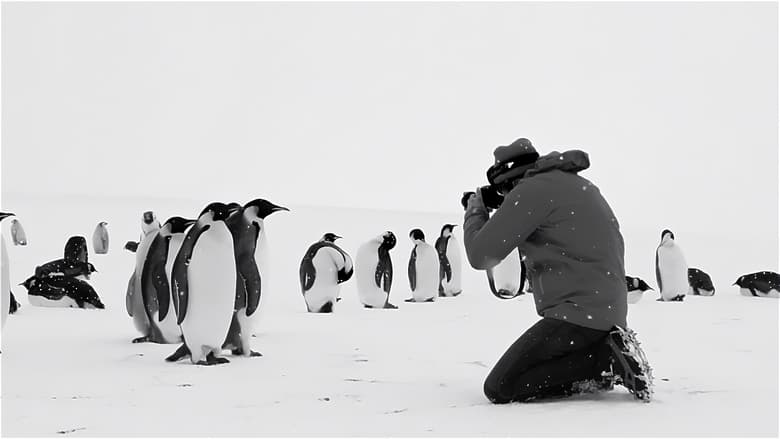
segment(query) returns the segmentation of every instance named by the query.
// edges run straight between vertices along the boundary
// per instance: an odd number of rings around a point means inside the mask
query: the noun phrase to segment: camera
[[[483,202],[488,209],[494,210],[499,208],[504,201],[504,197],[498,187],[492,185],[488,185],[479,188]],[[466,210],[468,198],[476,193],[472,191],[473,192],[464,192],[461,201],[462,207]]]

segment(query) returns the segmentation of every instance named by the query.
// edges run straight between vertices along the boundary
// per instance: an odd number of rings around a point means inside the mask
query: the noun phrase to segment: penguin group
[[[385,231],[363,243],[358,248],[354,265],[350,255],[334,242],[342,237],[330,232],[325,234],[308,248],[301,262],[299,272],[301,290],[308,312],[319,313],[331,313],[340,299],[340,285],[355,275],[359,302],[365,309],[398,309],[397,305],[390,302],[390,294],[393,283],[394,268],[390,252],[397,244],[396,235],[391,231]],[[411,295],[405,302],[410,303],[432,303],[439,297],[455,297],[462,293],[462,256],[459,243],[453,234],[454,224],[444,224],[433,247],[427,242],[424,232],[417,227],[409,232],[412,247],[407,266],[407,272]]]
[[[173,362],[188,356],[193,364],[208,365],[228,363],[220,354],[226,349],[236,356],[261,356],[249,346],[257,319],[262,295],[268,286],[266,270],[268,259],[264,219],[272,213],[289,209],[259,198],[243,204],[211,202],[193,220],[178,216],[170,217],[161,225],[154,211],[144,212],[141,219],[141,236],[138,242],[128,242],[124,248],[135,253],[136,264],[128,282],[126,301],[127,310],[141,336],[132,342],[181,343],[178,349],[165,360]]]
[[[661,240],[657,247],[655,257],[655,265],[656,279],[659,289],[660,297],[656,300],[666,302],[682,302],[687,295],[702,296],[713,296],[716,292],[710,275],[698,268],[689,267],[682,250],[675,240],[675,235],[671,230],[666,229],[661,232]],[[734,284],[740,287],[740,293],[745,296],[764,297],[780,297],[780,274],[769,271],[761,271],[740,276]],[[645,281],[637,277],[625,276],[629,304],[636,304],[647,290],[654,290]]]

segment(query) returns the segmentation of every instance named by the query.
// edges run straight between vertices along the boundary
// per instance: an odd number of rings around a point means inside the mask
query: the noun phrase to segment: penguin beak
[[[280,206],[275,206],[272,210],[272,212],[283,211],[290,211],[288,208]]]
[[[334,235],[334,239],[342,239],[342,237],[337,235]]]

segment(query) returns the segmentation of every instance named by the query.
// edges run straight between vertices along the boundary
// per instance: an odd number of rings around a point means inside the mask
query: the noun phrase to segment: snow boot
[[[652,370],[642,349],[636,337],[636,333],[630,329],[625,329],[615,326],[606,338],[606,342],[612,351],[612,359],[609,368],[611,372],[604,372],[603,376],[612,376],[614,382],[627,388],[636,398],[645,402],[651,402],[653,391],[653,381]]]

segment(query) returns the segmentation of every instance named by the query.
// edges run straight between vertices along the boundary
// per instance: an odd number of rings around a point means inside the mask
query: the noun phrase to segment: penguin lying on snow
[[[320,240],[309,247],[300,264],[299,274],[301,289],[307,308],[308,312],[319,313],[329,313],[333,311],[335,304],[339,299],[340,285],[350,279],[353,273],[353,262],[349,255],[334,242],[341,237],[332,233],[325,233]]]
[[[35,306],[46,307],[57,307],[91,309],[104,309],[105,307],[94,288],[85,281],[74,277],[60,276],[45,278],[39,278],[32,276],[21,284],[28,290],[28,299],[31,304]]]
[[[86,240],[83,236],[71,236],[66,243],[63,258],[36,267],[34,275],[21,284],[28,290],[28,300],[33,306],[99,309],[105,308],[96,291],[86,280],[90,279],[91,274],[96,272],[94,265],[88,262],[88,252]]]
[[[637,277],[625,276],[626,283],[627,289],[627,302],[630,304],[634,304],[641,300],[645,291],[652,290],[645,281]]]
[[[769,271],[761,271],[740,276],[734,284],[740,287],[740,293],[746,296],[765,297],[780,298],[780,274]]]
[[[694,295],[710,296],[714,295],[715,291],[712,281],[709,275],[701,270],[694,268],[688,268],[688,277],[690,289],[689,290],[689,294]]]

